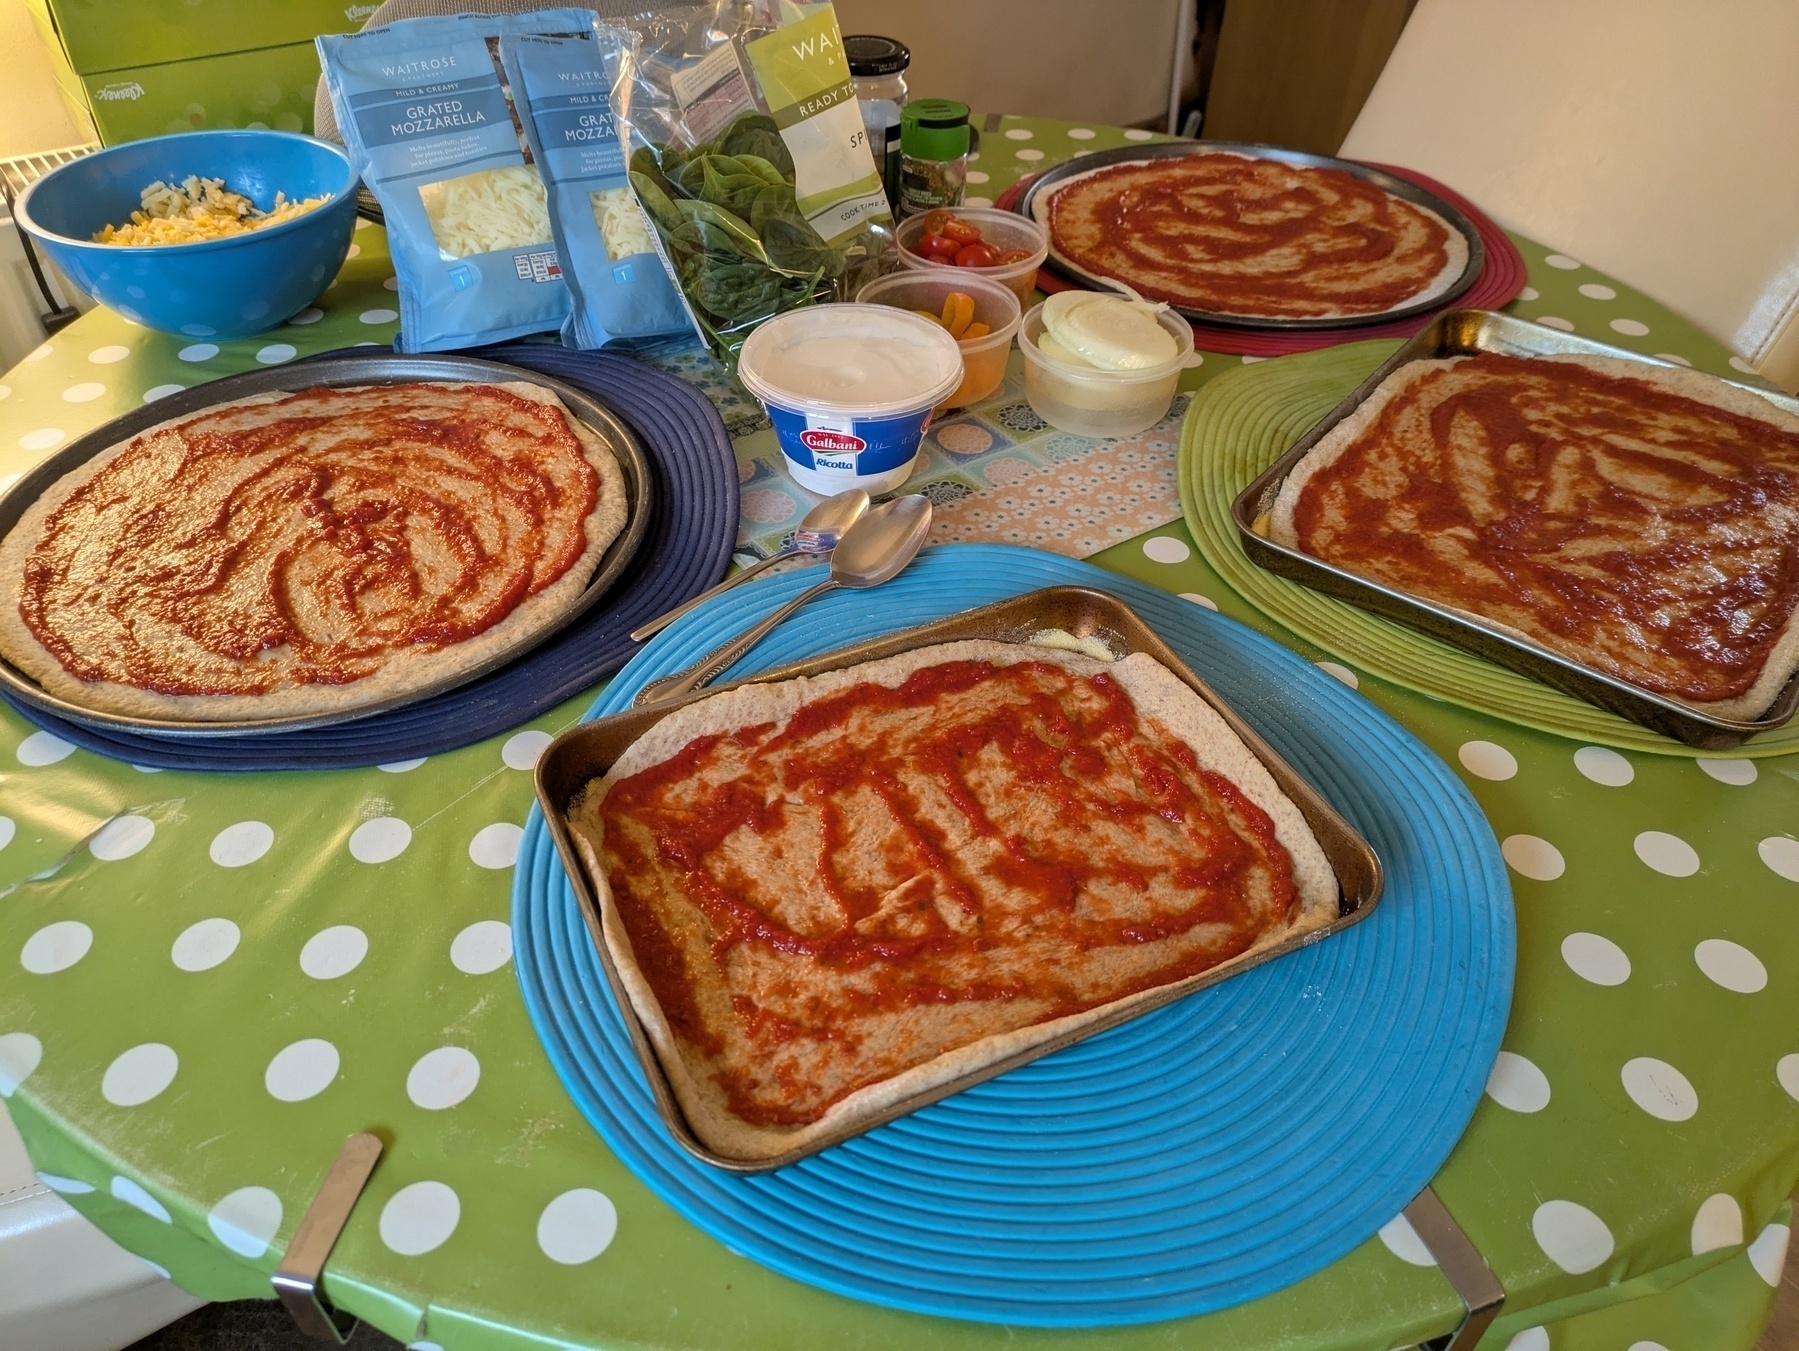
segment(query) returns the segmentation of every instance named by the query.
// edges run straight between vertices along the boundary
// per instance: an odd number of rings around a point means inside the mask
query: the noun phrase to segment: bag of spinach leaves
[[[731,365],[750,330],[773,315],[804,305],[846,297],[870,275],[891,266],[891,218],[854,97],[833,9],[828,4],[774,9],[770,0],[752,0],[747,17],[737,0],[713,0],[709,4],[666,10],[630,22],[642,37],[620,108],[631,132],[630,182],[653,225],[700,334],[720,359]]]

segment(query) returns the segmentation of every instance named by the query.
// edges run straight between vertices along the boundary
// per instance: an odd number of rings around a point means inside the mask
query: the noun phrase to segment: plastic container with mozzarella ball
[[[1192,330],[1181,316],[1169,309],[1155,318],[1176,342],[1176,355],[1160,365],[1132,370],[1105,370],[1089,365],[1076,366],[1046,354],[1037,343],[1044,330],[1041,302],[1024,315],[1018,334],[1018,343],[1025,359],[1026,397],[1035,414],[1057,429],[1093,438],[1121,437],[1145,430],[1166,417],[1182,371],[1194,353]]]
[[[911,473],[934,409],[962,383],[964,368],[957,340],[932,320],[884,305],[826,304],[791,310],[766,321],[749,336],[739,354],[738,376],[744,386],[767,410],[790,474],[803,489],[821,496],[859,487],[873,495],[896,489]]]

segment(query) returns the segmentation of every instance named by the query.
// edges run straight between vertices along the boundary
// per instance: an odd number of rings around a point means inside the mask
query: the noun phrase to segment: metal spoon
[[[704,602],[749,580],[781,561],[804,554],[829,554],[836,546],[843,533],[867,512],[871,500],[863,489],[852,489],[835,495],[817,504],[805,516],[796,530],[793,546],[755,563],[632,632],[630,636],[633,641],[642,642]]]
[[[919,494],[898,498],[874,508],[845,532],[829,560],[830,577],[795,597],[749,629],[719,647],[685,670],[649,683],[633,699],[634,708],[678,697],[708,684],[804,604],[832,589],[875,587],[891,579],[910,563],[929,536],[932,512],[930,501]]]

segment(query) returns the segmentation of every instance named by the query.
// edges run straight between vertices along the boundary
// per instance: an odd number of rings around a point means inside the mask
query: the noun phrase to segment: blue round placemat
[[[1113,592],[1131,605],[1370,840],[1386,865],[1386,894],[1368,919],[1337,935],[773,1173],[745,1176],[720,1171],[689,1156],[663,1127],[552,843],[535,808],[520,850],[513,891],[514,962],[529,1014],[564,1085],[609,1146],[661,1197],[713,1237],[779,1272],[835,1292],[911,1311],[999,1323],[1063,1327],[1133,1324],[1204,1313],[1255,1298],[1305,1278],[1367,1240],[1429,1182],[1464,1130],[1499,1048],[1511,997],[1516,932],[1505,868],[1484,815],[1452,771],[1370,702],[1267,637],[1166,592],[1060,557],[1000,545],[929,548],[908,571],[875,592],[834,592],[788,621],[723,678],[745,674],[1047,585],[1084,584]],[[818,574],[804,567],[715,599],[667,631],[620,674],[588,716],[622,709],[647,680],[681,667],[802,588]]]
[[[623,355],[574,351],[546,344],[517,343],[468,353],[558,378],[593,396],[627,423],[642,445],[656,477],[651,523],[638,553],[611,592],[586,615],[523,657],[479,680],[391,712],[323,728],[263,735],[171,738],[73,723],[7,698],[20,715],[77,746],[136,764],[167,769],[242,771],[339,768],[389,763],[448,751],[502,733],[574,696],[615,672],[638,650],[629,631],[715,584],[724,575],[739,527],[738,471],[728,434],[715,408],[700,389]],[[370,347],[321,354],[338,358],[392,355],[387,349]]]

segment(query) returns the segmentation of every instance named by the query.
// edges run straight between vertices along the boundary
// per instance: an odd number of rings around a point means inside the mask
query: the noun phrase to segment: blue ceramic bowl
[[[18,202],[17,217],[23,228],[74,284],[129,320],[155,329],[195,337],[240,337],[277,326],[302,309],[330,283],[346,257],[355,224],[355,173],[342,149],[308,136],[269,130],[217,130],[179,134],[122,144],[71,162],[37,181]],[[279,190],[291,201],[326,194],[332,200],[284,223],[229,238],[182,244],[130,247],[92,242],[92,236],[106,225],[128,223],[143,188],[155,181],[178,182],[191,174],[223,180],[226,188],[246,195],[262,210],[270,209]]]

